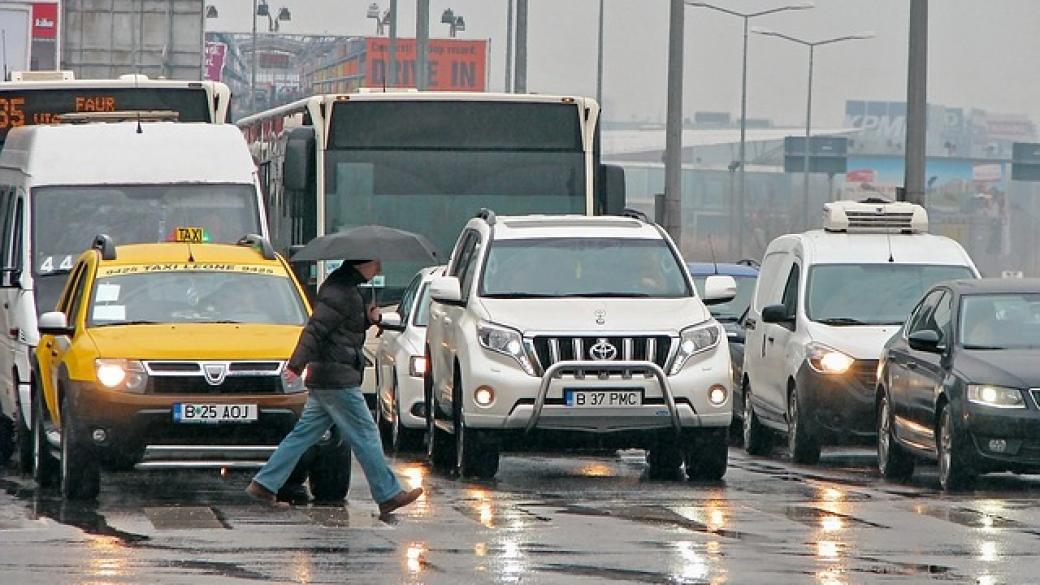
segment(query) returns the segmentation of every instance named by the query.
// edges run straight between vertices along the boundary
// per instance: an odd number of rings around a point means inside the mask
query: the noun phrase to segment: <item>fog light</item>
[[[474,392],[474,399],[477,405],[483,407],[488,407],[494,402],[494,389],[488,386],[481,386]]]
[[[1003,453],[1007,451],[1007,441],[1003,439],[991,439],[988,443],[988,447],[989,451],[996,453]]]
[[[101,444],[107,441],[107,432],[103,429],[98,429],[93,430],[92,434],[92,438],[95,443]]]
[[[724,386],[718,385],[713,385],[709,390],[708,398],[711,403],[716,406],[719,406],[725,403],[728,397],[728,391]]]

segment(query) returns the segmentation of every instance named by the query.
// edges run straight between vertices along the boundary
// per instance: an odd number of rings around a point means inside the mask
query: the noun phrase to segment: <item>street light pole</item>
[[[738,257],[742,257],[745,225],[744,219],[746,202],[746,132],[749,24],[751,19],[767,15],[786,11],[810,9],[814,7],[814,3],[806,1],[796,4],[786,5],[758,12],[744,13],[717,6],[704,2],[687,2],[688,6],[705,8],[741,18],[743,22],[743,38],[740,131],[738,179],[738,187],[735,199],[735,217],[732,223],[736,224],[734,232],[737,238],[735,249]]]
[[[682,117],[684,30],[684,0],[671,0],[668,51],[667,102],[665,169],[665,206],[664,221],[666,230],[678,246],[682,249],[682,220],[681,216],[682,188],[682,140],[683,124]]]
[[[515,93],[527,93],[527,63],[528,57],[527,53],[528,35],[528,0],[517,0],[517,10],[516,21],[517,25],[516,38],[515,89]]]
[[[504,89],[505,93],[513,93],[512,80],[513,61],[514,25],[514,0],[508,0],[507,7],[507,24],[506,45],[505,74]]]
[[[416,86],[419,91],[427,90],[427,49],[429,34],[429,0],[417,0],[417,7],[416,36],[416,48],[415,69]]]
[[[927,0],[911,0],[910,13],[907,98],[907,128],[906,132],[904,192],[907,201],[921,205],[925,204],[925,188],[927,95],[928,5]]]
[[[810,185],[810,170],[809,166],[810,158],[811,126],[812,92],[814,57],[815,48],[821,46],[849,40],[863,40],[873,38],[874,32],[866,32],[838,37],[817,41],[809,41],[766,29],[754,27],[751,32],[758,34],[780,38],[809,48],[809,63],[805,141],[803,157],[803,170],[805,177],[802,207],[802,224],[807,230],[809,223]]]
[[[257,22],[258,0],[253,0],[252,19],[252,32],[251,43],[252,47],[251,62],[250,93],[250,105],[251,113],[256,113],[256,91],[257,61],[258,57],[257,52]]]
[[[599,5],[598,32],[597,86],[596,95],[596,100],[602,109],[603,104],[602,87],[603,87],[604,45],[604,0],[600,0]]]
[[[389,77],[389,86],[393,87],[400,84],[398,77],[397,48],[397,18],[398,14],[397,9],[398,0],[390,0],[389,47],[388,45],[389,57],[387,73]]]

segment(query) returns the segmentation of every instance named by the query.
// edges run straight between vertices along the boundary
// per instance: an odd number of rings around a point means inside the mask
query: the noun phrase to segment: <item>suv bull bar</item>
[[[530,418],[525,426],[525,433],[530,433],[537,425],[540,419],[550,385],[554,379],[561,377],[565,373],[572,372],[579,378],[610,372],[619,372],[628,377],[640,374],[648,377],[652,376],[657,379],[669,413],[672,425],[677,434],[682,432],[681,422],[667,376],[662,368],[653,362],[641,361],[575,361],[557,361],[544,372]]]

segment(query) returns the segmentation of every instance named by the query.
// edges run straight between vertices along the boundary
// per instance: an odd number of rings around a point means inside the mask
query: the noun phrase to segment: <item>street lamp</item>
[[[457,31],[465,31],[465,23],[464,18],[460,15],[456,15],[450,7],[442,12],[441,22],[449,25],[450,37],[455,38],[457,35]]]
[[[803,2],[781,6],[756,12],[744,13],[718,6],[705,2],[687,0],[687,6],[709,9],[737,17],[743,19],[743,51],[740,126],[739,159],[738,175],[739,187],[737,191],[735,216],[737,240],[736,247],[738,257],[743,257],[744,221],[746,194],[745,172],[746,162],[746,137],[748,53],[749,21],[755,18],[786,11],[811,9],[815,6],[813,2]]]
[[[250,100],[250,107],[252,112],[256,113],[256,81],[258,56],[257,51],[257,16],[266,16],[269,20],[268,32],[275,32],[279,30],[278,23],[284,21],[291,21],[291,13],[288,8],[283,7],[279,9],[276,19],[271,16],[270,7],[266,0],[253,0],[252,36],[251,41],[252,48],[251,55]]]
[[[865,32],[815,41],[809,41],[760,27],[752,27],[751,32],[762,35],[775,37],[808,47],[809,51],[807,106],[803,168],[804,174],[803,215],[803,224],[807,229],[809,221],[809,215],[808,208],[810,200],[810,171],[809,164],[811,128],[812,88],[813,76],[814,52],[816,47],[851,40],[864,40],[874,38],[875,32]]]
[[[209,5],[206,8],[205,18],[210,19],[215,19],[219,17],[219,13],[216,7],[217,6]]]
[[[386,27],[390,25],[391,11],[389,10],[381,12],[380,6],[374,2],[367,8],[367,17],[375,20],[376,24],[376,36],[382,36]]]

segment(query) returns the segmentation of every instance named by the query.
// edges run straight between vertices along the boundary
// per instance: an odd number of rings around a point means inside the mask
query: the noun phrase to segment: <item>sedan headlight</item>
[[[97,380],[103,386],[107,388],[121,390],[132,393],[143,394],[147,383],[147,373],[142,363],[136,360],[116,359],[96,359],[95,363]]]
[[[670,376],[678,374],[692,356],[712,349],[719,345],[723,333],[722,326],[713,321],[706,325],[702,324],[682,330],[679,348],[669,372]]]
[[[536,375],[534,367],[525,349],[521,335],[518,331],[489,323],[483,322],[477,325],[477,335],[480,345],[490,351],[508,356],[515,360],[528,375]]]
[[[1015,409],[1022,409],[1026,408],[1025,401],[1022,393],[1019,389],[1013,388],[989,385],[967,385],[967,397],[969,402],[982,405],[996,408]]]
[[[842,352],[818,343],[811,343],[806,346],[806,359],[811,367],[818,372],[826,374],[843,374],[849,370],[855,362],[854,358]]]

